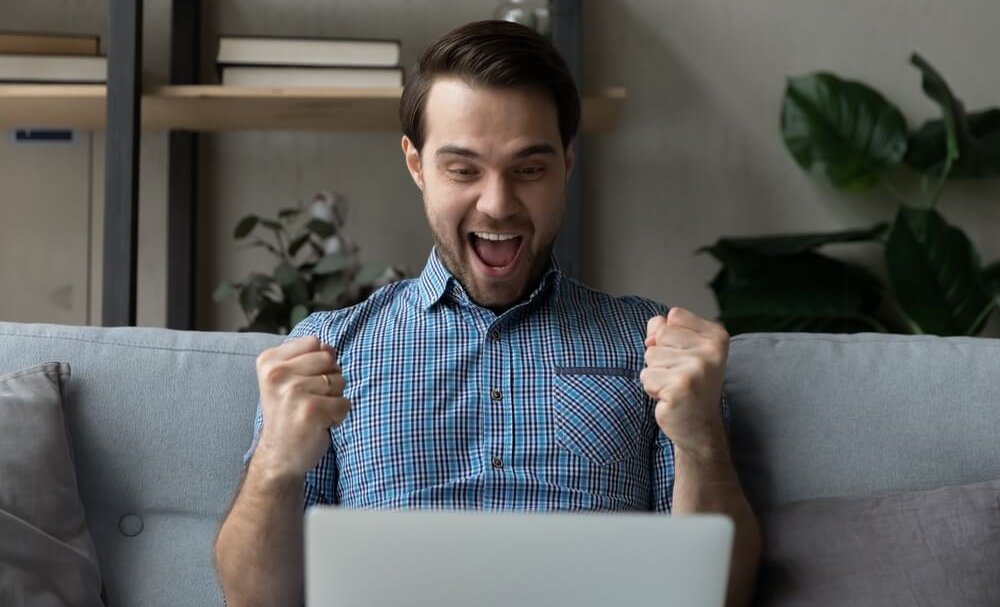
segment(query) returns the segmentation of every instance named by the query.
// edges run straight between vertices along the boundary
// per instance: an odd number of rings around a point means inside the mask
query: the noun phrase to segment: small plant
[[[972,241],[958,228],[948,224],[936,209],[948,180],[1000,177],[1000,108],[967,113],[939,73],[921,56],[914,54],[910,62],[921,72],[923,90],[940,108],[943,116],[910,133],[900,110],[868,85],[821,72],[788,80],[780,122],[785,145],[798,164],[813,176],[843,191],[862,191],[877,187],[898,203],[894,219],[870,227],[829,233],[788,234],[749,238],[723,238],[704,249],[723,265],[711,285],[720,308],[720,319],[732,333],[759,331],[857,332],[869,331],[947,335],[977,335],[1000,303],[1000,262],[983,267]],[[883,284],[868,268],[822,254],[819,248],[847,243],[869,242],[882,247],[888,285]],[[916,195],[906,196],[895,180],[908,174],[917,178]]]
[[[279,210],[277,218],[267,218],[256,215],[244,216],[236,225],[233,236],[244,243],[242,248],[264,248],[278,260],[271,273],[252,272],[245,280],[221,283],[214,295],[214,301],[219,302],[236,297],[248,323],[239,330],[285,334],[311,312],[344,308],[363,301],[377,288],[403,277],[404,273],[396,268],[377,263],[361,264],[358,257],[358,248],[344,237],[345,211],[342,199],[326,192],[315,195],[308,211],[299,206]]]

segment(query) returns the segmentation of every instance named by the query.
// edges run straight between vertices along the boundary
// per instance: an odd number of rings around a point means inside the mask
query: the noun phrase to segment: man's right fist
[[[275,480],[299,480],[318,463],[328,448],[330,441],[329,429],[342,423],[352,405],[343,396],[345,384],[333,348],[311,336],[288,341],[277,347],[266,350],[259,355],[256,364],[263,416],[263,425],[252,463]]]

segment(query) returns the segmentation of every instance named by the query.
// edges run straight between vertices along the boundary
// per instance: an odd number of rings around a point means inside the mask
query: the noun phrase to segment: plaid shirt
[[[332,504],[360,508],[451,508],[497,510],[671,510],[674,475],[673,446],[654,423],[654,401],[644,393],[638,376],[644,364],[646,321],[667,307],[636,297],[616,298],[590,289],[562,274],[553,262],[529,299],[499,315],[474,304],[433,252],[420,277],[387,285],[362,303],[347,309],[312,314],[293,329],[288,338],[313,335],[336,348],[352,409],[343,424],[331,430],[331,447],[305,479],[305,505]],[[254,444],[264,421],[258,411]]]

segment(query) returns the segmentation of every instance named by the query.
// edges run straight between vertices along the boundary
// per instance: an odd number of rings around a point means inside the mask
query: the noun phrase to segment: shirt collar
[[[471,303],[464,289],[458,281],[444,265],[438,256],[436,246],[431,252],[427,262],[418,280],[421,306],[426,311],[438,303],[451,291]],[[552,255],[540,281],[538,286],[527,299],[528,303],[550,290],[549,287],[556,288],[562,280],[562,274],[555,256]]]

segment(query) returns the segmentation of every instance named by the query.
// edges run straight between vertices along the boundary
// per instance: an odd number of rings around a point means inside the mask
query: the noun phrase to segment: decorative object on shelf
[[[942,109],[942,119],[929,121],[911,133],[900,111],[875,90],[859,82],[843,80],[830,73],[818,73],[789,79],[784,98],[781,125],[786,147],[803,170],[843,191],[865,191],[877,186],[899,203],[893,221],[868,228],[827,233],[795,234],[748,238],[723,238],[703,249],[715,257],[723,266],[711,284],[720,309],[720,318],[732,333],[763,331],[853,332],[871,331],[947,335],[979,335],[1000,301],[1000,261],[984,267],[973,244],[961,229],[948,224],[936,209],[948,180],[1000,177],[1000,108],[968,113],[938,72],[921,55],[913,54],[910,62],[921,72],[923,91]],[[883,248],[887,286],[865,267],[822,254],[818,248],[838,243],[873,243]],[[895,180],[905,176],[902,166],[917,177],[909,197]]]
[[[249,323],[239,330],[284,334],[312,312],[347,307],[365,300],[376,289],[406,275],[400,269],[377,263],[362,264],[358,256],[359,248],[345,237],[346,210],[344,198],[322,191],[315,196],[308,209],[298,207],[281,209],[276,219],[250,215],[244,217],[235,225],[234,238],[245,242],[244,248],[264,248],[279,260],[270,274],[254,272],[242,281],[222,283],[213,296],[217,303],[235,296]]]
[[[515,22],[526,26],[547,37],[551,35],[551,9],[549,0],[508,0],[500,3],[494,12],[494,18],[499,20]]]

